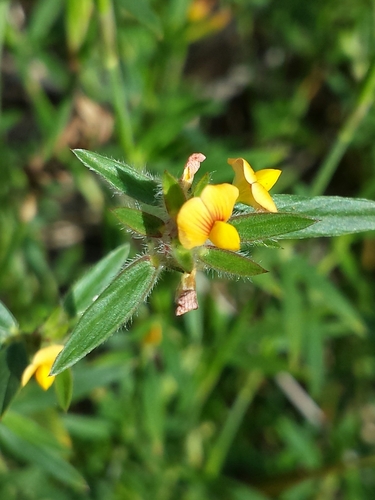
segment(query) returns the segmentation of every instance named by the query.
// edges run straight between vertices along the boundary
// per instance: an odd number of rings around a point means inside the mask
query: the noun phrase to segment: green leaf
[[[0,415],[3,414],[18,391],[20,384],[22,374],[28,363],[27,355],[24,344],[20,342],[12,342],[14,343],[0,349]]]
[[[73,391],[73,381],[71,369],[67,369],[57,375],[54,382],[54,386],[58,401],[60,406],[64,411],[68,410],[71,402]]]
[[[175,217],[183,204],[186,200],[186,198],[183,190],[177,179],[171,174],[165,170],[162,181],[163,193],[165,205],[170,216]]]
[[[62,453],[65,451],[57,440],[52,434],[29,418],[16,414],[13,411],[8,413],[0,425],[0,439],[1,449],[5,449],[17,458],[40,468],[52,477],[77,490],[84,491],[87,487],[85,480],[76,469],[63,458]]]
[[[99,154],[80,149],[77,149],[72,151],[82,163],[87,167],[100,175],[113,187],[131,198],[144,203],[155,206],[159,205],[159,197],[157,196],[160,190],[159,184],[149,176],[125,164],[115,160],[107,158]]]
[[[241,243],[245,243],[273,238],[279,238],[284,234],[303,229],[314,224],[317,220],[297,214],[281,213],[260,213],[253,212],[232,217],[229,222],[237,229],[240,236]]]
[[[122,207],[112,210],[112,211],[123,224],[133,231],[141,235],[145,236],[158,238],[162,237],[165,227],[164,221],[154,215],[135,209],[126,207]]]
[[[122,267],[129,253],[130,245],[127,243],[114,250],[101,260],[93,267],[76,283],[72,287],[65,297],[63,304],[64,309],[72,316],[80,315],[90,306],[98,295],[100,295],[118,273]]]
[[[282,235],[278,238],[284,239],[295,238],[326,237],[375,230],[375,202],[367,199],[349,198],[330,196],[307,197],[291,195],[276,195],[273,197],[277,206],[280,211],[310,216],[318,219],[318,222],[312,226],[287,234]]]
[[[215,247],[204,247],[198,254],[200,261],[210,268],[216,271],[231,275],[234,277],[249,278],[249,277],[267,272],[266,270],[247,257],[230,251],[219,249]]]
[[[0,300],[0,343],[4,342],[8,337],[15,335],[18,331],[18,324],[16,320],[12,314]]]
[[[55,375],[74,364],[96,347],[102,343],[116,330],[123,324],[127,322],[150,292],[156,281],[159,271],[153,265],[149,257],[143,256],[129,264],[125,268],[86,311],[77,324],[63,350],[58,356],[52,368],[51,374]]]
[[[151,7],[149,0],[120,0],[120,4],[135,18],[143,25],[149,29],[159,38],[163,36],[162,25],[160,19]]]

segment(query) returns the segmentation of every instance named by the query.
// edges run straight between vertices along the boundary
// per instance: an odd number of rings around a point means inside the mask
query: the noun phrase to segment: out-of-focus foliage
[[[109,209],[122,202],[76,160],[70,148],[91,149],[134,166],[179,175],[188,155],[199,150],[208,157],[202,166],[218,183],[229,179],[226,157],[246,157],[256,170],[275,166],[284,170],[276,189],[295,195],[326,194],[375,199],[375,125],[373,76],[375,55],[374,8],[371,2],[245,0],[217,1],[38,0],[13,2],[0,1],[1,100],[0,133],[0,297],[6,307],[0,309],[0,338],[6,342],[0,353],[0,374],[9,379],[8,392],[0,395],[2,411],[17,390],[20,373],[27,362],[22,341],[34,352],[43,338],[52,341],[65,334],[67,316],[72,323],[102,289],[91,289],[90,281],[78,281],[84,288],[70,287],[110,250],[119,270],[127,255],[129,238]],[[72,406],[67,414],[60,410],[54,389],[44,392],[32,381],[18,393],[0,422],[0,499],[175,499],[286,500],[323,499],[366,500],[374,497],[375,435],[374,240],[370,233],[343,236],[328,240],[270,242],[253,250],[252,258],[271,272],[247,282],[229,282],[217,276],[198,276],[199,310],[175,319],[172,295],[178,280],[174,273],[166,274],[136,317],[95,352],[73,368]],[[102,284],[111,281],[104,268],[94,268]],[[131,257],[141,251],[139,239],[131,244]],[[18,360],[16,374],[9,371],[9,358]],[[70,398],[60,392],[60,404]]]

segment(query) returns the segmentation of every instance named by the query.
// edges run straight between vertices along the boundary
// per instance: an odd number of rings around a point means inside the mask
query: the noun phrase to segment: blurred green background
[[[122,202],[75,158],[70,149],[87,148],[158,174],[167,169],[178,177],[189,154],[200,151],[207,156],[201,170],[212,172],[215,183],[232,179],[227,157],[245,157],[255,169],[278,167],[284,171],[274,191],[298,194],[328,194],[375,199],[375,114],[374,109],[375,1],[217,0],[0,0],[1,107],[0,112],[0,298],[18,320],[25,335],[48,331],[48,324],[40,329],[68,289],[88,268],[118,245],[131,241],[109,210]],[[174,316],[174,293],[179,275],[166,274],[132,322],[74,368],[73,404],[67,414],[59,410],[54,390],[43,392],[33,381],[21,391],[0,423],[0,498],[7,500],[159,500],[374,499],[375,491],[375,235],[360,234],[327,240],[285,241],[281,248],[254,248],[254,259],[271,272],[247,282],[229,282],[219,276],[198,276],[199,309],[179,319]],[[132,244],[131,255],[143,250],[136,239]]]

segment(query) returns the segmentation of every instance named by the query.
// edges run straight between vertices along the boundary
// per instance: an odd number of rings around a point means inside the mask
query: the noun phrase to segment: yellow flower
[[[206,186],[199,197],[194,197],[185,202],[181,208],[177,216],[178,235],[181,243],[185,248],[190,249],[204,244],[207,239],[219,248],[236,251],[240,249],[240,239],[237,230],[227,222],[231,215],[239,192],[235,186],[225,183],[223,184]]]
[[[52,384],[56,376],[49,376],[53,364],[58,354],[60,353],[64,346],[62,345],[52,345],[47,347],[43,348],[36,352],[32,360],[31,364],[27,366],[23,373],[21,382],[22,386],[25,386],[34,374],[39,385],[46,391]]]
[[[268,191],[271,189],[278,179],[282,171],[275,169],[265,169],[255,172],[247,161],[242,158],[238,158],[236,159],[228,159],[228,162],[232,167],[235,173],[235,177],[233,183],[239,190],[239,196],[237,201],[250,205],[257,209],[262,209],[271,212],[277,212],[277,208]]]

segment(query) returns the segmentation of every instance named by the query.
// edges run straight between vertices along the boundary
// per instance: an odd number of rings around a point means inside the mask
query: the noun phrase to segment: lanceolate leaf
[[[134,199],[140,202],[152,205],[159,205],[159,200],[157,195],[160,190],[159,184],[144,173],[137,170],[123,163],[86,150],[77,149],[73,151],[76,156],[85,166],[99,174],[110,184],[117,190]]]
[[[241,242],[244,243],[255,241],[266,240],[270,238],[279,238],[281,235],[309,227],[317,221],[313,218],[298,214],[280,213],[261,213],[251,212],[251,213],[235,216],[230,219],[230,223],[238,230]]]
[[[283,239],[296,238],[324,237],[375,230],[375,201],[363,199],[348,198],[331,196],[321,196],[310,198],[301,196],[287,195],[275,195],[274,199],[277,206],[280,211],[309,216],[318,219],[317,223],[309,227],[278,237]]]
[[[199,258],[202,263],[218,272],[229,274],[235,277],[249,278],[249,277],[267,272],[267,271],[249,258],[239,254],[225,250],[219,249],[215,247],[204,247],[199,254]]]
[[[72,287],[65,297],[63,304],[64,308],[72,317],[80,314],[91,305],[94,300],[109,284],[121,269],[129,254],[130,245],[127,243],[109,253],[106,257],[101,260],[93,267],[77,282]]]
[[[156,281],[159,272],[152,263],[149,257],[143,256],[134,261],[123,270],[86,311],[77,324],[63,350],[57,358],[52,369],[52,374],[57,374],[74,364],[96,347],[102,343],[123,324],[128,321],[139,306],[148,295]]]
[[[120,221],[128,228],[137,233],[144,236],[161,238],[165,227],[164,221],[159,218],[146,212],[131,208],[126,207],[122,207],[113,210],[113,212]]]

